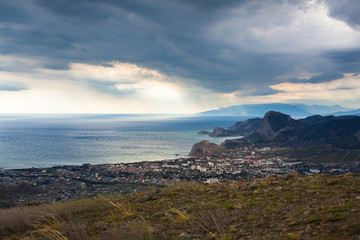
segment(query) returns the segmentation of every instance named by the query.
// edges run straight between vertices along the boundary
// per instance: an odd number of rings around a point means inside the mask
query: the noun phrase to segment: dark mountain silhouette
[[[248,136],[241,139],[232,140],[228,140],[223,143],[223,146],[232,148],[243,145],[254,144],[285,146],[302,146],[314,144],[332,144],[338,147],[345,148],[360,148],[360,117],[356,116],[342,116],[338,117],[332,116],[327,116],[323,117],[319,115],[312,116],[302,119],[296,120],[285,114],[279,112],[271,111],[266,113],[257,130]]]
[[[262,120],[261,118],[252,118],[254,119],[250,119],[243,121],[238,122],[233,126],[229,127],[226,129],[224,129],[220,127],[214,127],[213,132],[208,132],[204,130],[199,131],[198,133],[201,134],[207,134],[211,137],[215,137],[234,136],[247,136],[251,134],[257,130]]]
[[[324,124],[331,121],[335,119],[335,116],[332,115],[328,116],[315,115],[303,119],[299,119],[303,122],[309,125]]]
[[[266,114],[262,120],[259,127],[256,131],[256,133],[258,133],[262,136],[270,140],[276,138],[281,132],[295,128],[300,126],[300,122],[293,119],[288,115],[280,113],[280,112],[271,111],[267,113]]]

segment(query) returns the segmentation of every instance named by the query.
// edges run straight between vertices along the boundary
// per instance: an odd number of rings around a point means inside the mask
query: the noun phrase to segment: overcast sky
[[[275,102],[338,105],[360,109],[360,1],[354,0],[160,0],[0,0],[0,113],[59,113],[63,112],[86,113],[191,113],[233,105],[252,103],[269,103]]]

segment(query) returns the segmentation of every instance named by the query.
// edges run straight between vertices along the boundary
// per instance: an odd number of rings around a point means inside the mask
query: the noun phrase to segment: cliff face
[[[232,132],[224,129],[220,127],[216,126],[215,128],[214,126],[213,132],[209,133],[209,136],[212,137],[217,137],[232,136],[233,134]]]
[[[242,136],[246,136],[249,135],[257,130],[262,120],[261,118],[253,118],[244,121],[238,122],[233,126],[228,128],[228,130],[233,131],[237,133]]]
[[[260,124],[259,128],[255,131],[258,133],[262,136],[268,139],[273,139],[277,137],[282,131],[288,130],[293,128],[298,127],[302,124],[301,123],[291,118],[289,115],[283,114],[279,112],[269,111],[271,112],[266,113]]]
[[[231,126],[226,129],[219,127],[218,126],[214,127],[213,132],[208,132],[203,130],[199,131],[199,134],[207,134],[207,132],[210,137],[216,137],[237,136],[247,136],[251,134],[257,130],[262,120],[261,118],[252,118],[254,119],[249,119],[245,121],[242,121],[238,122],[233,126]]]

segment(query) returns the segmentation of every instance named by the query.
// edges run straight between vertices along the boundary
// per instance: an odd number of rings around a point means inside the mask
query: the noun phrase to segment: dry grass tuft
[[[30,228],[31,229],[36,221],[45,215],[46,215],[49,210],[49,206],[39,206],[35,207],[19,207],[8,209],[4,209],[0,210],[0,226],[4,229],[8,231],[12,231],[19,232],[25,231]]]
[[[109,210],[113,218],[118,219],[116,218],[124,219],[129,218],[134,216],[135,214],[131,209],[131,208],[124,203],[115,203],[109,200],[108,202],[111,206],[115,207],[114,212],[110,207]]]
[[[178,217],[176,218],[176,222],[182,223],[183,222],[187,222],[191,219],[194,219],[194,217],[188,214],[187,214],[185,210],[181,210],[177,209],[174,207],[173,206],[169,206],[169,208],[172,212],[176,213]]]
[[[67,240],[69,239],[62,234],[62,233],[55,229],[52,229],[52,228],[48,226],[45,226],[40,229],[37,230],[37,233],[42,236],[46,238],[44,239],[59,240]]]

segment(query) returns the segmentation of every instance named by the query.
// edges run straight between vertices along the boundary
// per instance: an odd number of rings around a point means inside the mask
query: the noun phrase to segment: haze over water
[[[96,164],[162,160],[188,154],[193,144],[204,139],[217,143],[223,142],[226,138],[211,138],[206,135],[198,135],[197,132],[202,129],[211,130],[215,126],[227,127],[242,119],[238,117],[185,117],[142,115],[81,115],[15,116],[2,116],[0,118],[0,168],[14,168],[45,167],[61,165],[75,165],[86,163]]]

